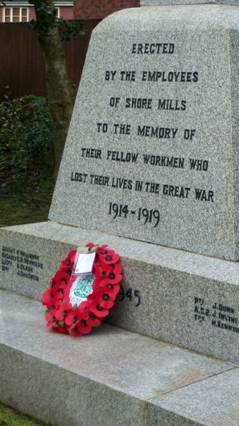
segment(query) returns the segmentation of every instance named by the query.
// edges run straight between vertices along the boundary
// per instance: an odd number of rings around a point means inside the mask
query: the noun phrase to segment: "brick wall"
[[[73,20],[74,18],[73,7],[71,6],[61,6],[60,9],[60,17],[64,18],[66,20]]]
[[[75,4],[74,9],[75,19],[102,19],[106,16],[116,11],[120,10],[124,8],[135,7],[140,7],[140,0],[75,0]]]
[[[35,20],[35,10],[33,6],[31,7],[29,7],[29,21],[33,20],[34,18]]]

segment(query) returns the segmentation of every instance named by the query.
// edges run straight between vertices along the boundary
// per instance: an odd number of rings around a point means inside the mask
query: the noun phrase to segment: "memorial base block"
[[[62,426],[84,426],[88,425],[101,426],[155,426],[189,426],[204,425],[225,426],[238,424],[239,368],[231,363],[214,359],[133,333],[106,324],[88,336],[77,339],[49,332],[44,325],[41,304],[34,300],[0,289],[0,306],[2,315],[0,345],[0,400],[48,424]]]
[[[51,222],[0,228],[0,242],[1,264],[0,287],[39,300],[42,292],[47,288],[49,280],[57,270],[60,261],[72,247],[83,245],[90,241],[101,244],[106,243],[121,254],[125,273],[122,290],[115,308],[108,321],[112,324],[136,333],[145,335],[222,359],[239,363],[238,337],[239,333],[239,264],[182,251],[110,235],[97,231],[90,231]],[[42,307],[42,323],[44,323],[44,311]]]

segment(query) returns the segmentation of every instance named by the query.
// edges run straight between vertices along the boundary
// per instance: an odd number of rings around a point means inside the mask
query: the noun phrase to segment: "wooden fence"
[[[40,95],[46,95],[44,64],[41,49],[38,42],[37,35],[28,24],[19,23],[9,24],[1,24],[0,25],[0,102],[7,96],[14,98],[29,94]],[[85,35],[76,38],[64,43],[65,47],[68,71],[70,79],[75,83],[78,84],[81,74],[89,41],[92,30],[96,26],[99,21],[95,20],[83,22],[84,26]]]

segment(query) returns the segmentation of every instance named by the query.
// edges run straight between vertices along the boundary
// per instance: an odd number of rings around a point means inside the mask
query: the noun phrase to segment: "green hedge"
[[[50,153],[51,139],[49,114],[47,104],[45,98],[33,96],[27,96],[10,101],[0,103],[0,188],[9,187],[13,186],[20,190],[33,179],[40,176],[50,174],[51,166],[51,157]]]

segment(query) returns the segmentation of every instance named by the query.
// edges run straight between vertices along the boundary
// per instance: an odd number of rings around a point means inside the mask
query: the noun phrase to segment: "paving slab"
[[[173,424],[174,415],[185,417],[194,422],[209,426],[220,426],[224,425],[233,426],[238,426],[239,422],[239,407],[238,403],[239,385],[239,369],[234,369],[223,374],[219,374],[186,387],[158,398],[153,401],[153,405],[149,408],[150,414],[150,420],[149,424]],[[177,417],[180,426],[182,424]]]
[[[39,302],[2,290],[0,294],[0,382],[0,400],[43,421],[59,425],[85,425],[89,424],[100,425],[151,425],[150,402],[154,404],[159,395],[166,395],[200,381],[206,381],[211,377],[232,370],[239,371],[233,364],[202,356],[180,348],[107,325],[88,336],[78,339],[49,332],[44,325],[44,310]]]

